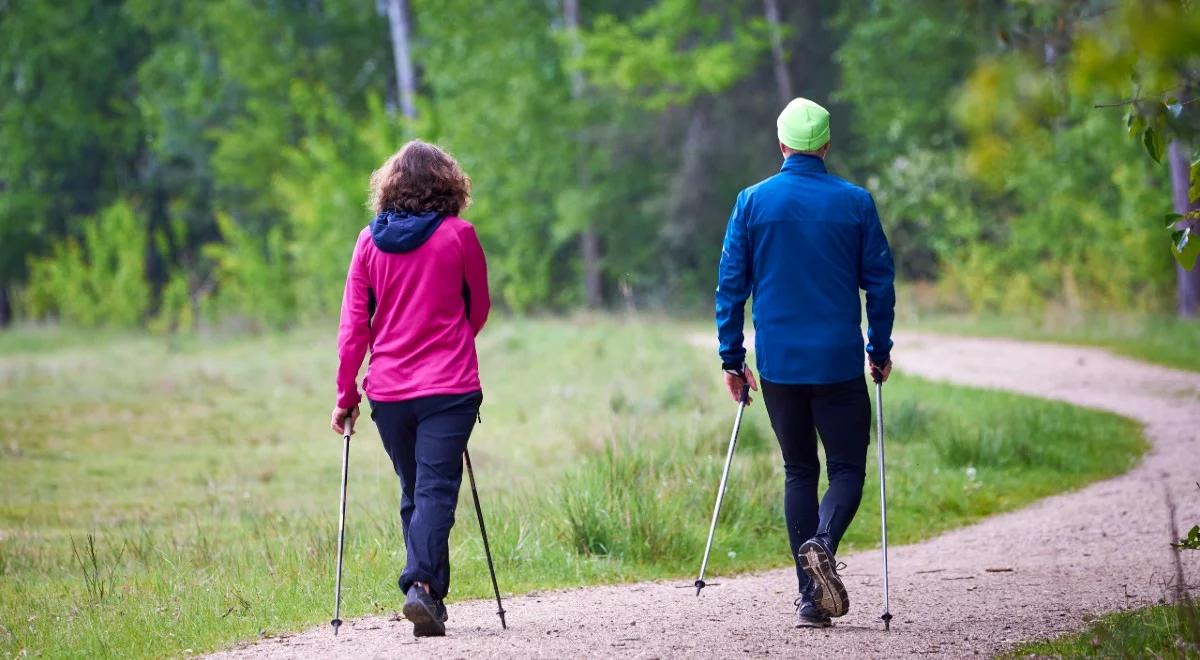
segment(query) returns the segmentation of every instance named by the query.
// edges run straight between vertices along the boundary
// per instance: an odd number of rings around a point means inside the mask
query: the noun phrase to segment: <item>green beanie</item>
[[[777,119],[778,138],[781,143],[796,151],[816,151],[825,145],[830,139],[829,113],[823,106],[804,98],[795,98],[786,106]]]

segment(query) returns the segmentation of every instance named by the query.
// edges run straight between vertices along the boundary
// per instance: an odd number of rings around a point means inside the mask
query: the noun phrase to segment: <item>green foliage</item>
[[[1162,163],[1169,144],[1179,140],[1183,149],[1196,148],[1195,139],[1200,133],[1200,116],[1187,106],[1200,98],[1200,66],[1196,65],[1200,40],[1200,11],[1192,3],[1173,0],[1119,0],[1105,4],[1107,11],[1085,12],[1057,12],[1047,5],[1021,16],[1013,27],[1033,36],[1014,43],[1004,55],[978,65],[967,86],[962,116],[973,136],[972,151],[977,174],[1008,158],[1007,139],[1015,133],[1035,133],[1037,128],[1075,119],[1084,105],[1092,112],[1104,112],[1095,108],[1127,108],[1125,127],[1154,163]],[[1172,227],[1172,252],[1181,265],[1191,269],[1200,248],[1191,244],[1190,236],[1200,222],[1200,214],[1188,214]],[[1191,204],[1200,203],[1200,196],[1189,194]],[[1146,208],[1140,215],[1155,217]]]
[[[835,98],[847,104],[850,116],[837,123],[846,127],[849,139],[844,141],[841,128],[835,136],[838,151],[855,138],[863,143],[854,150],[853,161],[874,169],[899,156],[910,157],[914,151],[952,148],[959,139],[960,128],[951,120],[951,104],[947,102],[947,92],[960,83],[970,71],[975,57],[987,47],[990,15],[969,3],[920,0],[903,2],[870,2],[865,8],[844,2],[834,24],[847,30],[834,58],[840,68],[842,80]],[[903,241],[894,241],[903,249]]]
[[[560,226],[556,211],[563,196],[577,184],[570,137],[572,111],[567,78],[562,66],[564,52],[553,31],[558,5],[542,3],[500,3],[474,0],[453,3],[414,1],[418,24],[433,46],[422,51],[422,65],[440,74],[427,79],[433,138],[450,149],[472,178],[474,202],[466,217],[476,223],[487,253],[497,299],[513,309],[526,310],[541,306],[565,304],[578,299],[571,242],[577,235],[577,227]]]
[[[216,276],[222,287],[217,306],[219,312],[236,314],[249,321],[260,321],[270,327],[284,327],[294,322],[295,300],[291,269],[284,235],[285,227],[281,225],[274,226],[261,238],[246,229],[228,215],[220,214],[217,219],[223,241],[206,246],[205,255],[214,262]]]
[[[54,316],[68,322],[87,327],[106,325],[129,328],[139,326],[149,310],[151,293],[144,272],[148,239],[144,222],[128,203],[120,202],[106,209],[97,218],[84,218],[82,240],[68,238],[56,244],[51,256],[32,259],[30,263],[30,283],[25,302],[28,314],[35,317]]]
[[[130,100],[135,95],[129,74],[145,51],[141,36],[117,3],[95,3],[88,0],[4,2],[0,10],[0,114],[0,260],[0,288],[24,279],[27,256],[47,254],[49,243],[64,234],[78,238],[77,216],[95,213],[133,190],[117,191],[117,186],[133,179],[130,166],[137,153],[141,137],[141,122]]]
[[[1171,545],[1177,549],[1194,550],[1200,550],[1200,525],[1194,525],[1185,537]]]
[[[0,101],[0,319],[9,293],[26,286],[29,258],[68,254],[67,242],[84,240],[80,217],[98,214],[118,200],[134,200],[148,240],[142,269],[150,302],[140,317],[166,333],[232,313],[267,327],[327,315],[338,306],[347,253],[369,214],[362,206],[368,173],[410,136],[439,142],[458,157],[474,182],[474,204],[466,213],[484,242],[496,301],[517,312],[568,309],[583,302],[581,235],[595,235],[604,302],[692,309],[708,307],[718,244],[735,191],[772,174],[778,165],[773,126],[780,104],[762,4],[754,0],[603,0],[582,6],[579,33],[568,33],[561,3],[413,0],[411,48],[418,71],[418,118],[398,120],[387,22],[372,2],[267,0],[60,2],[25,0],[0,11],[0,78],[12,92]],[[904,278],[940,280],[945,297],[964,309],[1017,311],[1046,304],[1092,309],[1161,309],[1170,304],[1170,262],[1161,257],[1161,229],[1132,222],[1161,205],[1161,183],[1150,162],[1131,163],[1133,139],[1158,158],[1173,138],[1188,139],[1195,124],[1195,10],[1167,0],[1142,3],[1131,0],[1100,0],[1084,9],[1070,3],[912,1],[782,4],[783,68],[799,94],[827,102],[835,115],[831,169],[875,191]],[[1200,253],[1193,214],[1174,221],[1171,251],[1186,265]],[[1126,110],[1130,145],[1110,125]],[[1097,101],[1120,105],[1123,110],[1090,108]]]
[[[722,92],[747,74],[768,47],[767,23],[760,17],[748,18],[740,3],[721,3],[707,11],[702,10],[700,0],[658,0],[642,13],[624,22],[609,14],[600,15],[583,38],[584,47],[576,65],[592,84],[628,95],[628,100],[656,111],[687,103],[699,95]]]
[[[361,123],[333,108],[324,111],[322,121],[334,129],[304,139],[297,147],[286,150],[283,157],[287,166],[275,176],[272,186],[277,206],[288,209],[280,224],[286,235],[286,258],[291,274],[288,282],[299,318],[328,317],[339,309],[349,256],[358,234],[366,225],[371,215],[367,207],[367,175],[382,164],[404,141],[404,126],[387,112],[378,97],[369,99],[367,117]],[[315,90],[310,97],[310,103],[319,104],[324,95]]]

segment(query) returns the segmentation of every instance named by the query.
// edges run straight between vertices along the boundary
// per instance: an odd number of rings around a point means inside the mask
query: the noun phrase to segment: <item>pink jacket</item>
[[[433,395],[469,393],[481,389],[474,338],[486,321],[490,307],[485,257],[473,226],[461,218],[385,211],[360,233],[350,263],[345,286],[338,337],[337,407],[350,408],[361,402],[355,379],[368,348],[372,351],[363,387],[369,400],[400,401]]]

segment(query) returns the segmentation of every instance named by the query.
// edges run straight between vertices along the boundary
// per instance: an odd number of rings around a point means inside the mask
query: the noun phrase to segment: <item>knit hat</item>
[[[804,98],[795,98],[786,106],[777,119],[777,132],[779,141],[791,149],[798,151],[816,151],[825,145],[830,139],[829,113],[823,106]]]

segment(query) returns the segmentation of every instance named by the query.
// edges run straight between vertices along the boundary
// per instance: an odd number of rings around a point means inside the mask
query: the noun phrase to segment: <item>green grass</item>
[[[0,338],[0,655],[159,656],[211,650],[241,640],[327,623],[330,616],[341,439],[327,429],[335,355],[332,325],[284,334],[219,340],[114,336],[92,341],[85,333],[19,331]],[[722,392],[715,357],[685,341],[693,325],[643,318],[585,317],[572,320],[499,320],[480,337],[486,400],[471,448],[502,587],[507,594],[559,586],[666,578],[690,585],[702,548],[735,407]],[[899,376],[888,386],[890,534],[897,543],[913,541],[1130,468],[1145,447],[1137,425],[1115,416],[1007,394],[952,387]],[[352,447],[343,616],[395,612],[401,601],[393,582],[404,560],[398,520],[398,485],[372,426],[364,423]],[[782,519],[782,468],[761,402],[748,411],[710,569],[712,576],[788,565]],[[488,596],[491,587],[466,490],[452,538],[453,599]],[[876,468],[871,463],[862,510],[846,540],[851,548],[871,548],[878,537]]]
[[[906,323],[904,327],[973,335],[1015,337],[1034,340],[1090,345],[1108,348],[1116,353],[1150,362],[1185,370],[1200,371],[1200,320],[1148,315],[1094,314],[1071,316],[1046,315],[1040,319],[1026,316],[962,316],[934,314]]]
[[[1008,658],[1033,657],[1075,658],[1088,657],[1111,658],[1200,658],[1200,612],[1194,602],[1184,601],[1177,604],[1161,605],[1107,615],[1095,621],[1085,631],[1055,639],[1022,645],[1009,654]]]

